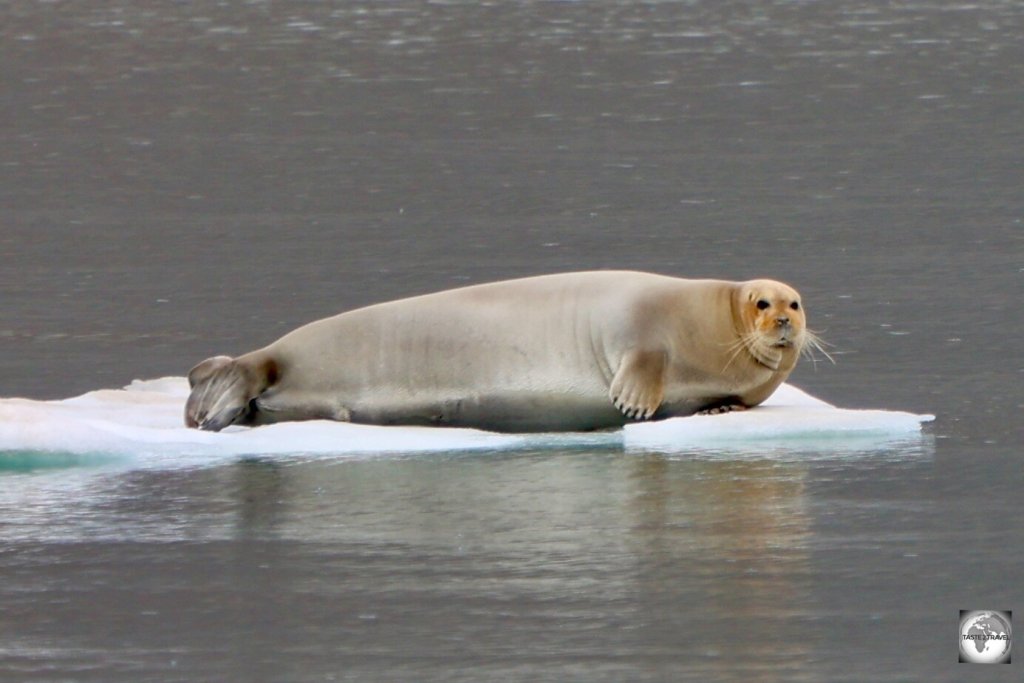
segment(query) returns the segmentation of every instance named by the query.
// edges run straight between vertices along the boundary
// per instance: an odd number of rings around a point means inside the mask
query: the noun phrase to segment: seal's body
[[[376,424],[425,424],[475,427],[503,431],[589,430],[620,426],[630,419],[660,418],[751,407],[766,399],[791,373],[805,340],[804,314],[796,291],[770,279],[739,283],[714,280],[687,280],[640,272],[598,271],[542,276],[467,287],[370,306],[306,324],[264,348],[233,359],[221,355],[198,364],[188,375],[193,390],[186,407],[186,425],[216,431],[230,424],[257,424],[318,418]]]

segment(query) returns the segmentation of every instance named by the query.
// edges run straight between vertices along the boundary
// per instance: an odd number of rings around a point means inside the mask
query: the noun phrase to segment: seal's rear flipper
[[[193,388],[199,383],[209,378],[213,373],[231,362],[233,358],[226,356],[217,356],[206,359],[192,368],[187,375],[190,387]]]
[[[247,422],[251,409],[251,402],[266,389],[271,379],[266,364],[256,365],[244,359],[235,359],[225,356],[218,356],[202,361],[189,372],[188,377],[192,391],[185,406],[185,423],[187,427],[218,431],[232,424]]]

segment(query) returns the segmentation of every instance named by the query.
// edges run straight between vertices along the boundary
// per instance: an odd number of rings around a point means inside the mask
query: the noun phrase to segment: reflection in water
[[[655,455],[637,458],[631,477],[637,490],[630,507],[638,523],[630,537],[637,555],[639,591],[645,604],[678,605],[679,611],[649,612],[645,629],[653,639],[657,633],[681,633],[680,646],[706,661],[706,671],[740,680],[752,662],[772,663],[772,675],[761,674],[760,680],[789,680],[794,668],[804,661],[815,638],[805,618],[814,609],[806,602],[809,585],[806,542],[811,530],[804,485],[808,468],[797,463],[716,460],[676,461]]]
[[[240,513],[237,528],[237,539],[274,537],[277,526],[283,517],[288,502],[287,497],[285,466],[271,458],[246,458],[240,460],[232,469],[236,479],[235,490],[236,505]]]
[[[229,543],[238,572],[262,571],[251,590],[268,591],[257,607],[247,606],[244,620],[277,620],[298,605],[330,618],[332,637],[348,642],[376,642],[374,654],[348,649],[357,667],[378,668],[399,651],[449,666],[462,659],[467,641],[488,661],[502,661],[527,642],[548,642],[547,663],[601,656],[608,674],[641,657],[662,674],[686,662],[688,670],[737,678],[755,668],[765,680],[791,680],[820,641],[821,613],[812,596],[819,577],[809,559],[813,525],[806,485],[816,466],[850,474],[878,467],[878,460],[792,462],[575,453],[497,454],[485,456],[431,456],[350,462],[311,461],[279,467],[252,460],[235,468],[234,537],[251,547],[244,551]],[[912,466],[913,456],[904,455],[904,466]],[[281,628],[267,626],[266,638]]]
[[[30,670],[59,655],[70,667],[100,665],[116,672],[147,671],[172,657],[181,676],[302,678],[305,671],[332,672],[339,660],[356,679],[413,670],[425,679],[450,677],[455,672],[550,671],[585,665],[590,680],[620,680],[628,672],[646,672],[636,680],[661,680],[683,672],[727,679],[799,680],[821,638],[822,609],[814,599],[831,546],[812,540],[816,523],[845,524],[841,518],[814,518],[811,483],[873,481],[890,466],[877,457],[800,461],[625,454],[615,450],[390,457],[361,460],[239,460],[225,466],[179,471],[90,473],[66,504],[18,509],[25,498],[8,490],[0,499],[8,539],[0,563],[13,581],[0,588],[0,597],[19,626],[18,655]],[[921,506],[901,504],[902,526],[877,538],[883,545],[901,537]],[[904,455],[898,477],[911,482],[922,468],[912,455]],[[107,628],[87,631],[75,627],[101,612]],[[60,634],[60,652],[32,635]],[[10,476],[27,484],[49,481],[49,474]],[[31,575],[38,592],[17,591]],[[835,494],[826,494],[816,505],[824,511]],[[108,655],[117,642],[118,660]]]

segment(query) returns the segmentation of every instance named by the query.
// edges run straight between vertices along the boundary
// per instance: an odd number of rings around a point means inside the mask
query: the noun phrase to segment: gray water
[[[717,457],[591,450],[339,458],[244,459],[205,468],[55,467],[43,456],[8,459],[0,483],[0,679],[14,681],[887,681],[1020,680],[1021,661],[977,671],[956,662],[959,609],[1024,609],[1021,440],[1024,94],[1024,9],[1014,2],[410,2],[82,3],[15,0],[0,7],[0,395],[57,398],[149,377],[180,375],[201,358],[259,347],[303,322],[367,303],[492,279],[585,268],[635,268],[691,277],[775,277],[800,288],[812,326],[831,342],[837,363],[799,367],[792,382],[837,405],[930,412],[939,416],[920,441],[855,454],[751,451]]]

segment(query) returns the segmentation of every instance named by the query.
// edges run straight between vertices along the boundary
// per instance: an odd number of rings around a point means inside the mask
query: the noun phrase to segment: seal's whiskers
[[[826,342],[819,336],[811,330],[805,330],[803,343],[800,349],[801,355],[810,360],[815,367],[818,359],[814,354],[815,349],[823,355],[834,365],[836,362],[832,355],[824,348],[831,345]]]
[[[757,332],[749,332],[742,334],[734,341],[727,345],[728,350],[732,352],[727,362],[723,368],[723,372],[728,369],[744,350],[746,350],[756,357],[754,347],[762,336]]]

